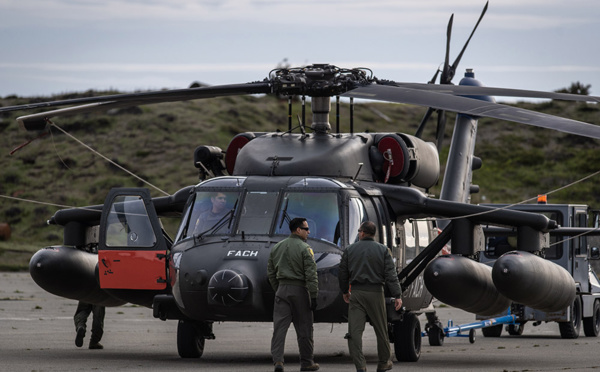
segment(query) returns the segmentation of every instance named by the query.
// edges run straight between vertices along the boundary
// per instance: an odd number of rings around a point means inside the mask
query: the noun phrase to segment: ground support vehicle
[[[527,322],[532,322],[534,326],[553,321],[558,323],[562,338],[573,339],[579,336],[582,323],[584,334],[589,337],[597,337],[600,329],[600,282],[589,261],[597,260],[599,256],[598,246],[590,247],[589,240],[598,235],[598,229],[590,227],[592,218],[595,222],[598,218],[597,212],[590,217],[591,209],[586,205],[560,204],[550,204],[538,203],[512,206],[495,205],[499,207],[543,214],[556,221],[561,227],[546,236],[547,242],[542,250],[533,253],[565,269],[572,277],[576,286],[576,295],[573,303],[562,311],[552,312],[545,312],[513,302],[506,313],[516,315],[516,323],[507,325],[506,329],[510,335],[521,335]],[[502,255],[515,253],[516,232],[508,229],[489,228],[484,228],[486,242],[484,251],[479,252],[479,261],[491,265]],[[499,337],[502,332],[502,324],[481,329],[485,337]],[[539,272],[534,279],[543,280],[544,272]],[[491,318],[477,315],[478,320]],[[540,292],[539,297],[543,299],[544,293]]]

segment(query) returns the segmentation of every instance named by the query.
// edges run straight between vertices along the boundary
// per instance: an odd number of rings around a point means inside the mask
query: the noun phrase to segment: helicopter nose
[[[247,295],[249,291],[248,279],[245,275],[229,269],[225,269],[217,272],[210,279],[208,287],[208,294],[213,301],[226,306],[233,306],[242,302]]]

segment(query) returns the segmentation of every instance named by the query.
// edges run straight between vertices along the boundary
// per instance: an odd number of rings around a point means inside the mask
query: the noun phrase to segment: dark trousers
[[[362,338],[366,322],[368,317],[374,329],[377,340],[378,365],[383,366],[391,359],[391,349],[387,329],[387,318],[383,288],[381,292],[374,292],[358,290],[352,290],[350,298],[348,314],[348,330],[350,337],[348,341],[349,352],[357,369],[366,369],[366,362],[362,350]]]
[[[310,299],[308,291],[305,287],[292,285],[279,285],[276,292],[273,316],[273,335],[271,345],[271,351],[274,362],[284,362],[284,355],[285,341],[289,325],[293,322],[297,337],[301,366],[309,366],[314,364],[313,355],[313,316],[310,306]]]
[[[76,330],[80,328],[86,329],[86,323],[90,313],[93,313],[92,330],[90,344],[94,344],[99,342],[103,335],[103,331],[105,312],[105,307],[101,306],[94,305],[86,303],[80,301],[77,308],[76,312],[74,316],[74,321]]]

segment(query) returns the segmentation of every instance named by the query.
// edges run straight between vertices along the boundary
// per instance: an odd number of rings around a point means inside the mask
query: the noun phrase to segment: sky
[[[295,67],[325,62],[344,68],[369,67],[377,78],[406,82],[428,82],[444,59],[448,19],[454,14],[450,56],[452,63],[463,46],[486,3],[482,0],[196,0],[0,0],[0,95],[39,96],[81,91],[114,89],[124,92],[170,88],[185,88],[195,81],[211,85],[240,83],[263,80],[283,60]],[[576,81],[591,85],[590,94],[600,96],[600,50],[598,43],[600,24],[600,0],[490,0],[489,8],[463,57],[453,83],[458,83],[466,68],[473,68],[478,79],[486,86],[551,91],[567,87]]]

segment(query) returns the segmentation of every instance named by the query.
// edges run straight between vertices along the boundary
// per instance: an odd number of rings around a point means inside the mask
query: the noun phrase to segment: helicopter
[[[465,287],[450,301],[455,306],[480,315],[496,314],[509,307],[511,292],[499,293],[491,275],[491,268],[473,259],[483,244],[482,225],[515,229],[518,235],[517,250],[541,252],[547,233],[561,229],[555,221],[536,213],[470,204],[470,195],[478,190],[472,183],[472,172],[483,164],[474,154],[478,118],[489,117],[600,139],[599,126],[495,103],[493,96],[507,96],[600,102],[600,97],[484,87],[468,69],[458,86],[451,83],[469,40],[453,64],[449,63],[450,18],[444,68],[435,74],[430,84],[406,83],[376,78],[367,68],[342,68],[328,64],[273,69],[265,80],[246,83],[79,98],[0,108],[0,112],[51,109],[17,118],[24,130],[48,132],[54,117],[93,112],[138,105],[239,95],[271,94],[289,98],[290,113],[294,97],[301,97],[302,113],[295,128],[290,114],[286,131],[240,133],[233,137],[225,151],[215,146],[201,145],[194,150],[194,166],[200,170],[203,180],[197,184],[185,186],[170,196],[152,197],[147,188],[117,188],[110,190],[103,205],[58,210],[47,223],[63,227],[63,243],[38,250],[30,260],[30,273],[35,282],[49,292],[59,296],[105,306],[118,306],[131,303],[151,308],[156,319],[177,321],[177,350],[182,358],[201,358],[207,340],[214,339],[214,322],[272,322],[274,292],[267,280],[266,269],[270,248],[289,235],[286,223],[295,217],[306,217],[311,233],[308,239],[317,264],[319,284],[318,306],[313,315],[316,323],[346,323],[348,310],[338,285],[337,270],[344,248],[357,240],[357,228],[368,219],[379,227],[375,240],[389,247],[396,264],[403,292],[403,310],[388,310],[390,337],[398,361],[418,361],[421,353],[421,332],[418,314],[428,313],[428,328],[442,329],[432,310],[432,299],[457,283]],[[415,134],[354,132],[353,115],[355,98],[417,105],[429,108]],[[434,197],[428,192],[440,179],[439,149],[444,130],[446,110],[457,113],[440,196]],[[349,132],[342,132],[338,113],[334,132],[330,120],[332,98],[350,100]],[[453,279],[428,287],[426,279],[435,279],[437,273],[425,271],[433,263],[443,265],[447,260],[461,265]],[[548,277],[547,288],[557,285],[568,289],[551,295],[548,302],[569,303],[576,290],[564,276]],[[438,115],[436,143],[422,139],[424,126],[436,111]],[[198,229],[200,217],[213,208],[216,198],[223,200],[219,218]],[[175,237],[169,236],[161,224],[161,217],[178,216],[181,222]],[[305,105],[308,97],[313,117],[310,127],[306,125]],[[450,253],[439,256],[451,240]],[[487,3],[470,38],[487,10]],[[531,254],[532,265],[541,258]]]

